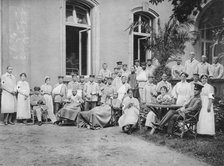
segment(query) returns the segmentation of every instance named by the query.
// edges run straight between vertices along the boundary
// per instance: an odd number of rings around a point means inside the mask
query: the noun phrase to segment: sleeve
[[[156,91],[159,92],[160,92],[160,81],[156,86]]]
[[[186,111],[190,111],[199,110],[201,107],[201,101],[199,98],[193,105],[192,107],[189,107],[184,110]]]
[[[44,106],[46,103],[46,101],[44,97],[42,95],[41,97],[41,101],[42,99]]]
[[[5,76],[2,76],[1,81],[1,88],[6,91],[10,93],[13,92],[6,86],[6,82],[5,78],[6,80]]]
[[[218,77],[220,80],[223,76],[224,69],[223,65],[220,65],[220,68]]]
[[[177,98],[177,90],[178,82],[174,87],[171,92],[171,96],[175,98]]]
[[[214,99],[213,94],[214,96],[214,90],[213,86],[210,85],[210,90],[208,95],[209,99]]]

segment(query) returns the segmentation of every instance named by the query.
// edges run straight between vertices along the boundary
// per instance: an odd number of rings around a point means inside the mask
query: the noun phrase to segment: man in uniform
[[[193,116],[198,112],[201,110],[202,104],[201,98],[200,96],[201,90],[203,87],[203,85],[201,84],[195,84],[194,93],[194,97],[190,99],[190,101],[182,107],[180,109],[176,110],[170,110],[163,118],[158,124],[153,123],[154,126],[157,127],[162,128],[167,122],[168,124],[168,129],[167,127],[168,137],[171,137],[173,133],[173,128],[176,121],[179,116],[186,117]]]
[[[136,60],[134,60],[135,65],[134,66],[137,76],[138,75],[142,69],[141,65],[140,67],[140,62],[137,58]]]
[[[103,63],[102,68],[99,72],[99,76],[100,74],[103,78],[104,80],[106,77],[110,77],[111,76],[111,72],[110,71],[108,68],[108,67],[107,63]]]
[[[157,67],[152,64],[152,59],[147,59],[147,65],[146,69],[147,73],[147,78],[150,74],[150,76],[153,76],[155,68]]]
[[[54,113],[55,115],[58,111],[58,110],[62,108],[64,99],[66,99],[67,95],[67,88],[65,84],[63,83],[64,79],[64,76],[58,76],[58,82],[54,87],[53,91],[52,92],[54,104]]]
[[[84,86],[84,91],[85,107],[85,111],[87,111],[97,106],[96,105],[96,104],[98,100],[98,95],[100,90],[99,89],[98,83],[97,83],[94,81],[95,77],[95,75],[90,75],[89,82],[87,82]]]
[[[142,69],[138,75],[137,75],[136,79],[138,83],[139,93],[140,97],[140,101],[143,102],[143,94],[144,88],[148,79],[147,78],[146,64],[147,63],[143,62],[141,63]]]
[[[210,64],[206,62],[206,56],[204,55],[202,55],[202,62],[197,64],[195,73],[198,73],[200,77],[202,74],[205,74],[209,76],[211,76],[210,72],[211,74],[210,68]]]
[[[188,74],[188,78],[191,79],[193,76],[194,71],[195,73],[195,69],[198,63],[199,63],[195,58],[195,54],[196,53],[192,52],[190,54],[190,59],[185,62],[184,71]]]
[[[75,89],[77,90],[79,86],[78,77],[77,73],[73,73],[72,76],[72,82],[71,80],[68,84],[68,96],[72,96],[72,90]]]
[[[124,76],[128,78],[128,77],[130,73],[130,70],[129,72],[127,64],[123,64],[122,67],[122,76]]]

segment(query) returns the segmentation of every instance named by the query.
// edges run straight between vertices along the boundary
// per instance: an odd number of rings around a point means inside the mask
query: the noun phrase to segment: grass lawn
[[[134,132],[133,135],[137,136],[146,140],[147,141],[153,142],[157,144],[157,145],[166,146],[169,148],[188,155],[193,156],[197,158],[214,166],[224,166],[224,134],[217,134],[216,138],[199,137],[199,135],[196,139],[192,138],[186,138],[182,139],[177,137],[171,139],[166,137],[164,133],[157,133],[153,135],[149,135],[149,131],[144,130]]]

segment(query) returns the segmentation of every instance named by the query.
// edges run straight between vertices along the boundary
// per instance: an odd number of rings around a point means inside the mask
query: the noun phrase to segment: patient
[[[68,103],[64,105],[63,108],[58,111],[57,115],[58,119],[57,123],[59,124],[63,124],[65,121],[66,120],[71,121],[75,124],[79,113],[81,110],[81,104],[84,103],[84,102],[81,97],[77,94],[77,89],[73,89],[72,91],[72,95],[70,97],[66,102]]]

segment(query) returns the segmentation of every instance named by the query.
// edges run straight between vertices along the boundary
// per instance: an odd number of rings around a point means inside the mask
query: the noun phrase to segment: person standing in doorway
[[[12,66],[8,66],[7,68],[7,72],[6,73],[2,75],[1,80],[2,94],[1,105],[1,113],[5,114],[4,115],[4,123],[6,126],[9,122],[9,124],[14,124],[13,119],[12,120],[13,115],[16,111],[16,79],[14,75],[13,77],[12,70],[13,72],[13,68]]]

